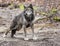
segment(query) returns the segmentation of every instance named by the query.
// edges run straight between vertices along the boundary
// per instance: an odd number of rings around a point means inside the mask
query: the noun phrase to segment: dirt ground
[[[47,24],[45,25],[44,23],[37,24],[37,23],[35,24],[34,29],[35,30],[35,35],[36,35],[36,37],[38,37],[38,39],[37,40],[34,40],[32,39],[32,35],[31,35],[32,32],[31,31],[30,28],[29,29],[27,29],[27,37],[30,38],[28,41],[26,41],[23,38],[24,37],[23,29],[15,34],[15,38],[10,38],[10,33],[7,35],[7,37],[4,38],[2,37],[4,33],[1,32],[4,32],[5,30],[8,29],[9,26],[9,27],[14,17],[20,13],[20,10],[17,9],[14,9],[14,10],[9,10],[9,9],[7,9],[5,10],[5,9],[0,9],[0,46],[60,46],[60,24],[59,24],[60,22],[57,22],[58,25],[55,25],[56,23],[53,23],[53,24]],[[42,30],[40,30],[42,26],[42,27],[45,26]],[[46,26],[46,25],[48,25]],[[29,31],[28,31],[29,30]]]
[[[38,39],[36,40],[30,39],[32,38],[30,33],[29,35],[28,33],[27,37],[30,38],[28,41],[26,41],[22,38],[25,36],[21,33],[18,33],[17,31],[15,38],[10,38],[10,32],[7,36],[7,37],[4,38],[2,37],[3,33],[0,33],[0,46],[60,46],[60,32],[59,34],[60,30],[60,29],[55,29],[55,32],[54,29],[49,30],[51,31],[46,30],[46,31],[41,30],[43,31],[39,30],[41,31],[37,33],[35,33],[36,37],[38,37]]]

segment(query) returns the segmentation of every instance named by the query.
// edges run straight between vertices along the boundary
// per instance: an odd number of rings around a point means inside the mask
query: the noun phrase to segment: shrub
[[[24,5],[22,4],[20,4],[19,7],[21,10],[24,10]]]
[[[53,14],[57,13],[57,9],[56,8],[52,8],[50,12],[50,14]]]
[[[53,18],[55,21],[60,21],[60,17],[56,16]]]

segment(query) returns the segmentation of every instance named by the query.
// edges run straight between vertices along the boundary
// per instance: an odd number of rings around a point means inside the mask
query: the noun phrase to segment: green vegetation
[[[55,12],[57,12],[57,10],[58,9],[54,8],[50,11]]]
[[[57,9],[56,8],[52,8],[50,11],[50,14],[56,14],[57,13]]]
[[[53,18],[55,21],[60,21],[60,17],[56,16]]]
[[[48,15],[46,12],[40,12],[40,14],[45,16]]]
[[[55,14],[57,13],[57,9],[56,8],[52,8],[48,13],[41,11],[43,12],[37,12],[40,14],[44,16],[56,15]],[[24,5],[23,4],[19,4],[19,8],[22,10],[24,10]],[[55,16],[53,19],[57,21],[59,20],[60,22],[60,18]],[[33,6],[34,10],[37,10],[39,8],[37,6]],[[13,6],[12,2],[10,6],[13,7],[14,5]],[[41,20],[43,19],[38,19]]]
[[[33,9],[36,10],[38,9],[37,6],[33,6]]]
[[[57,10],[58,9],[54,8],[51,10],[51,14],[56,14],[57,12]],[[56,16],[53,18],[55,21],[60,21],[60,17]]]
[[[48,16],[55,15],[53,18],[53,20],[58,21],[60,21],[60,17],[57,16],[55,14],[57,13],[57,9],[55,8],[51,9],[48,13],[44,12],[40,12],[38,13],[44,16]],[[40,18],[39,20],[41,20]]]
[[[24,10],[24,4],[21,3],[19,4],[18,5],[20,9],[20,10]],[[36,10],[38,9],[37,6],[33,6],[33,9]],[[14,4],[12,2],[10,6],[9,4],[10,7],[14,7]]]
[[[21,10],[24,10],[24,5],[22,4],[20,4],[19,7]]]
[[[20,4],[19,7],[21,10],[24,10],[24,5],[22,4]],[[32,9],[37,10],[37,7],[35,6],[32,7],[34,8]]]

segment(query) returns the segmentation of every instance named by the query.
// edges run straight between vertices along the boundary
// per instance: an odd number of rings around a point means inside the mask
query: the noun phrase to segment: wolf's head
[[[29,4],[24,6],[25,12],[26,15],[29,16],[32,14],[33,14],[33,8],[32,4]]]
[[[25,6],[24,5],[25,11],[24,10],[25,15],[25,19],[29,22],[33,20],[34,18],[34,12],[32,4],[30,4]]]

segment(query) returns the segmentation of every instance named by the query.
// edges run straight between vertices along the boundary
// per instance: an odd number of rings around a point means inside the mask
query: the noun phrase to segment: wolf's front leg
[[[37,40],[37,37],[35,36],[34,29],[34,24],[31,24],[31,25],[32,32],[33,40]]]
[[[26,26],[27,25],[23,25],[24,35],[24,40],[29,40],[29,38],[27,38]]]

